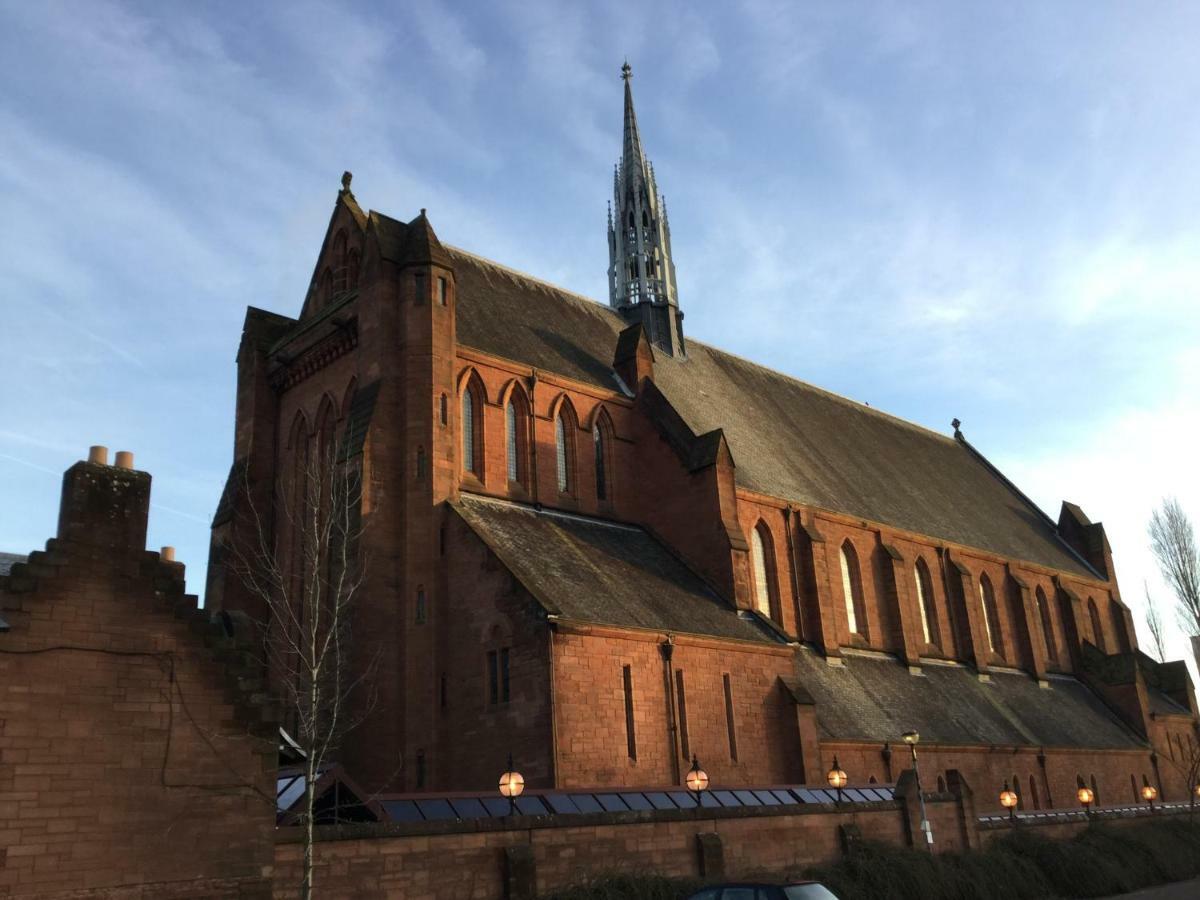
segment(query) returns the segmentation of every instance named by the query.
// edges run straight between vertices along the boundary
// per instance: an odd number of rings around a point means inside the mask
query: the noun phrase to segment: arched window
[[[989,648],[998,655],[1003,655],[1000,630],[994,592],[990,579],[986,574],[981,574],[979,581],[980,602],[983,614],[986,636]]]
[[[1034,810],[1041,810],[1039,794],[1036,781],[1034,776],[1030,775],[1028,779],[1029,791],[1030,799]]]
[[[360,253],[358,249],[354,249],[350,251],[347,260],[347,278],[348,288],[352,290],[358,286],[361,261]]]
[[[937,790],[940,794],[946,792],[946,783],[944,779],[941,775],[938,775],[936,780]]]
[[[857,554],[852,543],[847,539],[841,547],[840,556],[843,590],[847,618],[850,632],[867,637],[867,624],[862,589],[861,576]]]
[[[415,617],[416,624],[425,624],[427,620],[426,597],[425,591],[423,585],[418,587],[416,596]]]
[[[482,406],[475,385],[469,381],[463,391],[461,417],[463,464],[464,471],[481,476],[481,434],[480,421]]]
[[[914,569],[914,580],[924,643],[928,645],[940,645],[938,623],[932,585],[932,581],[928,567],[923,558],[918,557]]]
[[[1099,613],[1097,606],[1093,598],[1089,597],[1088,602],[1088,610],[1095,644],[1101,652],[1107,653],[1106,643]]]
[[[1013,791],[1017,796],[1017,810],[1022,811],[1025,809],[1023,792],[1021,788],[1021,783],[1017,775],[1013,773],[1011,782]]]
[[[1130,773],[1130,779],[1132,798],[1135,804],[1140,803],[1141,798],[1136,779],[1134,774]]]
[[[1122,608],[1115,599],[1110,598],[1109,605],[1109,610],[1117,645],[1117,652],[1128,653],[1132,648],[1127,628],[1125,616]]]
[[[442,393],[440,397],[439,412],[440,423],[443,427],[448,423],[448,399],[446,394]]]
[[[335,237],[332,249],[332,257],[333,275],[332,284],[334,293],[339,293],[347,290],[347,283],[346,236],[344,231],[339,231]]]
[[[318,292],[318,308],[322,307],[328,303],[333,293],[333,278],[330,269],[326,268],[323,272],[320,278]]]
[[[1094,798],[1094,806],[1101,806],[1101,796],[1098,787],[1095,775],[1093,773],[1090,777],[1090,783]]]
[[[526,479],[527,407],[523,393],[514,385],[505,404],[506,442],[506,460],[507,478],[510,483],[525,485]]]
[[[1036,590],[1036,600],[1041,622],[1047,657],[1051,662],[1057,663],[1058,659],[1057,648],[1053,629],[1049,603],[1042,587],[1038,586]]]
[[[563,401],[555,418],[556,467],[557,488],[560,493],[571,493],[574,489],[574,441],[575,417],[568,402]]]
[[[601,409],[595,419],[592,432],[594,452],[596,486],[597,500],[610,500],[611,490],[611,469],[609,462],[611,455],[611,443],[612,429],[611,422],[606,411]]]
[[[772,601],[777,593],[775,578],[773,545],[770,534],[765,524],[760,522],[751,532],[751,545],[753,569],[755,607],[761,614],[772,618]]]

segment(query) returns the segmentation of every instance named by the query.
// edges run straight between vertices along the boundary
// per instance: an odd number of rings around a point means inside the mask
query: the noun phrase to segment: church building
[[[294,547],[292,525],[279,509],[319,450],[359,480],[353,511],[363,581],[352,624],[356,659],[370,661],[371,708],[339,748],[338,760],[365,788],[396,792],[494,789],[510,754],[531,788],[678,785],[697,759],[717,787],[823,783],[835,757],[852,784],[892,783],[910,763],[902,733],[919,731],[922,779],[935,791],[944,771],[960,770],[986,810],[1007,781],[1026,810],[1073,806],[1081,780],[1103,805],[1137,804],[1143,779],[1160,786],[1162,799],[1184,799],[1190,790],[1184,761],[1197,753],[1197,706],[1184,663],[1160,664],[1139,651],[1131,610],[1122,601],[1104,528],[1071,502],[1050,519],[955,428],[939,434],[687,337],[667,211],[644,147],[625,66],[623,144],[608,218],[608,303],[597,302],[440,241],[425,210],[406,222],[362,207],[345,175],[297,318],[249,308],[238,352],[235,446],[229,480],[214,519],[207,589],[208,608],[260,618],[267,612],[231,562],[240,541]]]

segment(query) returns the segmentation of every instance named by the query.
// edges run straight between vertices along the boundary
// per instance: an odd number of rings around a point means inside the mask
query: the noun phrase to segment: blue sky
[[[208,527],[232,453],[234,357],[247,304],[297,315],[343,169],[351,169],[359,202],[405,220],[425,206],[441,239],[604,300],[605,217],[621,132],[620,62],[630,59],[642,134],[669,207],[688,334],[946,433],[955,415],[969,437],[1053,516],[1068,497],[1109,528],[1125,599],[1140,611],[1143,579],[1167,601],[1146,550],[1145,523],[1156,501],[1172,492],[1200,519],[1196,447],[1200,440],[1200,71],[1195,52],[1200,5],[1063,3],[630,3],[495,2],[472,4],[29,3],[0,1],[0,354],[0,549],[27,552],[54,532],[60,473],[94,442],[132,451],[155,479],[150,543],[177,545],[193,591],[202,591]]]

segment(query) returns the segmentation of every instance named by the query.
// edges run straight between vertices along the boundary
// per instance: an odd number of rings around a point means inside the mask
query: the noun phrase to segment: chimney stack
[[[145,551],[151,481],[150,474],[133,470],[133,454],[127,451],[117,452],[116,466],[107,466],[107,449],[100,446],[90,448],[87,461],[77,462],[64,473],[57,537],[77,544],[120,551],[126,550]]]

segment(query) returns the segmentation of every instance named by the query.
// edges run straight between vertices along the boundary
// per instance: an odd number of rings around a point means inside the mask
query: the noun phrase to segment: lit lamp
[[[1018,798],[1016,793],[1010,789],[1007,779],[999,796],[1000,803],[1002,807],[1008,810],[1010,822],[1015,823],[1015,809],[1018,803]]]
[[[523,793],[525,782],[523,776],[514,769],[512,755],[509,753],[507,769],[500,777],[498,786],[500,794],[509,800],[509,815],[514,815],[516,811],[515,800]]]
[[[1141,795],[1149,804],[1152,814],[1154,810],[1154,802],[1158,795],[1158,789],[1148,783],[1147,777],[1143,774],[1143,786],[1141,789]]]
[[[1077,797],[1079,801],[1084,808],[1087,815],[1091,816],[1091,807],[1095,798],[1094,793],[1090,788],[1086,786],[1081,777],[1077,777]]]
[[[1200,784],[1196,784],[1194,788],[1194,796],[1200,800]]]
[[[912,730],[902,734],[902,741],[909,746],[916,782],[921,814],[921,829],[925,836],[927,849],[932,852],[933,839],[930,825],[927,816],[926,808],[921,783],[917,758],[916,746],[920,738],[918,731]]]
[[[694,755],[691,769],[687,772],[685,782],[687,789],[695,795],[697,804],[698,811],[702,804],[702,793],[708,788],[709,782],[709,778],[705,771],[701,768],[696,757]]]
[[[841,803],[841,790],[847,783],[847,773],[840,768],[836,755],[835,755],[831,768],[828,773],[827,778],[829,784],[837,790],[837,802]]]

